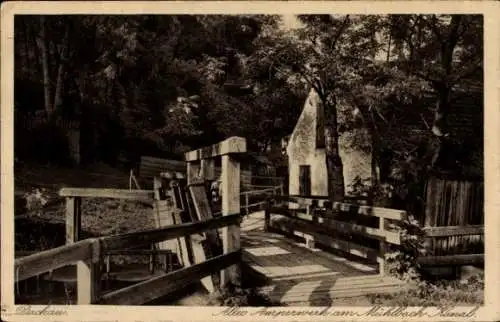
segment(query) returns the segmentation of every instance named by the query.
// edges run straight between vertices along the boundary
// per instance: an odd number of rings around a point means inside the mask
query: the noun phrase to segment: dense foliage
[[[45,111],[41,115],[49,121],[60,118],[80,121],[82,135],[82,156],[109,161],[115,160],[122,154],[134,158],[146,153],[161,153],[174,157],[183,151],[183,146],[206,145],[231,135],[239,135],[248,138],[251,148],[262,149],[270,144],[270,139],[277,140],[291,131],[304,99],[304,93],[294,92],[276,77],[262,77],[246,66],[246,62],[256,49],[253,40],[258,36],[263,25],[269,26],[277,22],[274,17],[260,16],[55,16],[48,17],[16,16],[16,111],[20,121],[28,112]],[[23,133],[19,125],[18,153],[38,135],[22,141]],[[65,138],[53,139],[46,137],[46,141],[55,143]],[[55,132],[52,127],[45,132]],[[38,145],[30,144],[33,149]]]
[[[140,155],[147,154],[175,158],[188,147],[207,145],[231,135],[246,136],[251,150],[265,151],[292,131],[309,90],[316,91],[325,108],[325,145],[332,198],[342,198],[344,188],[339,150],[339,135],[351,135],[355,146],[373,152],[373,181],[390,182],[405,194],[422,188],[422,180],[431,170],[478,177],[482,175],[482,128],[482,76],[483,70],[482,17],[478,15],[302,15],[295,17],[293,26],[285,26],[280,16],[241,15],[237,16],[138,15],[126,16],[15,16],[15,73],[16,153],[19,158],[37,157],[43,161],[67,160],[70,151],[65,133],[68,121],[79,124],[82,162],[103,161],[112,162],[127,160],[134,163]],[[476,116],[471,122],[447,123],[458,110],[454,103],[467,98],[468,113]],[[32,119],[43,119],[44,126],[33,126]]]

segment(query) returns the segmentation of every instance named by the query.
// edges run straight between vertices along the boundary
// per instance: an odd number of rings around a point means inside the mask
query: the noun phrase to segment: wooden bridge
[[[200,281],[210,293],[227,284],[240,285],[244,282],[259,288],[273,300],[286,304],[307,305],[331,305],[336,299],[378,293],[396,292],[404,288],[405,284],[387,274],[385,256],[390,247],[398,246],[401,242],[400,234],[393,224],[405,219],[406,213],[398,210],[343,203],[332,203],[323,198],[284,197],[277,194],[278,188],[269,199],[269,191],[264,191],[267,200],[263,211],[242,211],[238,155],[247,152],[244,138],[232,137],[213,146],[186,153],[187,181],[185,187],[182,181],[167,175],[155,179],[154,190],[129,190],[66,188],[60,191],[60,195],[66,198],[67,212],[66,223],[67,245],[15,259],[15,278],[17,282],[53,271],[52,276],[76,264],[77,304],[106,304],[135,305],[144,304],[184,289],[188,285]],[[158,229],[80,240],[81,198],[94,197],[140,200],[153,203]],[[128,280],[134,284],[119,289],[103,291],[103,282],[112,277],[107,259],[114,254],[132,255],[137,254],[150,255],[151,261],[148,270]],[[216,214],[207,192],[207,181],[214,180],[213,161],[217,157],[221,158],[222,201],[220,214]],[[169,264],[159,269],[154,268],[153,259],[159,256],[170,259]],[[248,209],[248,200],[242,207]]]

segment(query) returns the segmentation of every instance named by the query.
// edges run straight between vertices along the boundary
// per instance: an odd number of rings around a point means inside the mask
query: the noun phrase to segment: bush
[[[424,246],[425,238],[425,233],[420,226],[418,221],[411,214],[405,220],[396,222],[390,222],[388,229],[399,232],[401,237],[401,246],[391,249],[385,254],[388,272],[392,275],[398,278],[408,281],[412,281],[420,279],[418,257],[426,255],[427,251]],[[394,197],[395,189],[391,184],[383,184],[372,186],[367,182],[357,177],[354,181],[351,187],[353,196],[372,196],[374,205],[386,207],[391,207],[391,199]]]
[[[418,258],[427,254],[427,251],[424,245],[425,239],[425,233],[420,226],[417,220],[413,216],[409,215],[407,219],[394,224],[389,225],[389,228],[399,231],[401,238],[401,245],[397,248],[392,249],[384,255],[386,260],[388,270],[390,274],[406,281],[414,281],[420,279],[420,266],[418,263]]]

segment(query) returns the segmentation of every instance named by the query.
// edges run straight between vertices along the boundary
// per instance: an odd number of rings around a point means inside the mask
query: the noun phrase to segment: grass
[[[449,280],[445,280],[436,282],[420,281],[416,282],[414,287],[400,293],[381,295],[373,295],[369,297],[372,304],[377,304],[389,306],[436,306],[459,305],[480,305],[484,304],[484,274],[471,276],[467,281]]]
[[[15,213],[15,249],[35,251],[51,249],[65,244],[65,206],[64,199],[58,197],[57,193],[58,189],[65,186],[86,187],[126,188],[126,186],[118,184],[118,180],[128,183],[128,174],[115,169],[108,169],[100,164],[88,169],[63,169],[44,166],[25,165],[15,169],[15,188],[21,198],[23,192],[33,196],[33,189],[39,189],[46,205],[45,206],[36,200],[28,202],[16,202]],[[83,198],[81,208],[82,239],[90,237],[111,235],[155,228],[155,224],[152,212],[152,208],[139,202],[124,200],[96,198]],[[148,257],[112,256],[112,262],[118,264],[139,262],[144,264]],[[85,176],[89,172],[95,173],[104,172],[97,180],[95,176]]]

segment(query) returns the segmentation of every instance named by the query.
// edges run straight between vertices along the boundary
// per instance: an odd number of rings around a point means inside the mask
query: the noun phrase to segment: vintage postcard
[[[495,1],[192,1],[28,2],[9,1],[1,4],[1,319],[7,321],[260,321],[499,321],[500,177],[500,42],[499,3]]]

